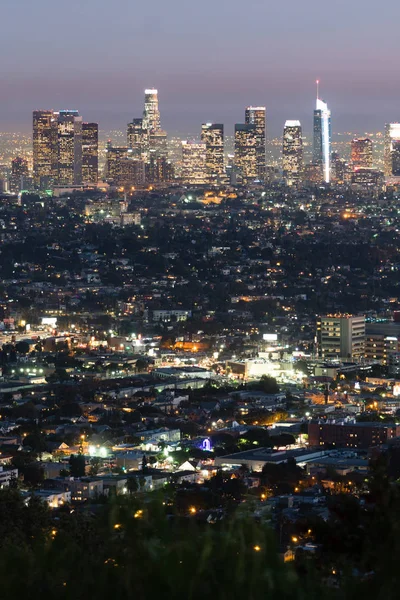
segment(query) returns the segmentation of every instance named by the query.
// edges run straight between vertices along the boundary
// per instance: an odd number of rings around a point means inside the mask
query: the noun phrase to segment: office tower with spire
[[[56,177],[57,163],[57,127],[55,115],[52,110],[38,110],[33,112],[33,170],[34,186],[39,189],[45,189],[52,186]]]
[[[385,125],[384,150],[384,173],[385,177],[400,177],[400,123],[394,122],[396,123],[390,123]]]
[[[257,163],[257,130],[255,124],[235,124],[235,140],[234,159],[236,176],[245,184],[253,181],[258,178]]]
[[[158,100],[158,89],[145,89],[145,103],[143,115],[142,124],[145,146],[145,159],[148,160],[148,153],[151,151],[158,156],[167,156],[167,135],[165,131],[161,129],[160,114]]]
[[[206,165],[206,144],[202,143],[193,143],[186,141],[182,141],[182,182],[191,185],[203,185],[208,183],[208,179]]]
[[[328,184],[330,180],[331,128],[331,113],[326,102],[325,102],[319,98],[319,82],[317,79],[317,91],[316,108],[314,111],[313,134],[313,162],[321,167],[322,180]]]
[[[283,174],[288,186],[297,185],[301,182],[303,171],[303,151],[302,130],[300,121],[296,120],[286,120],[283,133],[283,150],[282,154],[283,162]]]
[[[266,172],[266,107],[255,107],[251,106],[246,108],[245,113],[245,123],[254,125],[256,133],[256,151],[257,173],[257,179],[264,180]]]
[[[224,183],[226,176],[225,177],[224,160],[224,128],[223,124],[205,123],[207,124],[202,124],[201,135],[201,141],[206,145],[206,165],[207,175],[209,183],[216,184]]]
[[[82,125],[82,182],[85,184],[97,184],[98,180],[98,123],[84,123]]]
[[[82,119],[77,110],[61,110],[57,115],[57,181],[58,185],[80,185],[82,182]]]
[[[351,143],[351,161],[352,169],[354,170],[362,168],[371,169],[373,166],[373,144],[371,139],[365,138],[360,138],[356,139],[353,139]]]

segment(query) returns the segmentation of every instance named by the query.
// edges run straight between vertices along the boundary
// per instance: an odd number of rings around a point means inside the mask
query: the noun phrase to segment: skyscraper
[[[235,155],[234,159],[235,163],[235,169],[238,176],[241,177],[243,183],[247,183],[253,181],[258,178],[257,163],[257,143],[258,139],[257,134],[257,129],[255,124],[235,124]]]
[[[148,141],[148,151],[154,153],[158,156],[167,156],[168,152],[167,143],[167,134],[163,129],[154,130],[154,129],[149,132]]]
[[[206,144],[202,143],[191,143],[186,141],[182,141],[182,178],[183,182],[192,185],[205,185],[208,181],[206,166]]]
[[[132,122],[128,124],[127,135],[127,139],[128,145],[133,151],[133,156],[140,159],[144,158],[147,148],[148,144],[148,137],[147,130],[143,126],[143,118],[134,118]]]
[[[245,113],[245,123],[255,125],[256,131],[256,151],[257,173],[257,178],[264,181],[266,168],[266,111],[265,107],[253,107],[251,106],[246,108]]]
[[[63,110],[58,113],[57,124],[57,181],[58,185],[80,185],[82,182],[82,118],[76,110]]]
[[[36,188],[46,188],[52,185],[56,174],[57,152],[57,127],[54,112],[51,110],[39,110],[33,112],[33,170],[34,184]]]
[[[225,179],[224,160],[224,128],[223,124],[206,123],[202,125],[201,136],[201,140],[206,146],[206,168],[209,183],[219,184],[223,183]]]
[[[385,124],[384,154],[384,173],[385,177],[400,176],[400,123],[395,123]]]
[[[98,180],[98,123],[82,123],[82,183],[97,184]]]
[[[317,92],[316,109],[314,110],[313,141],[313,162],[316,164],[321,165],[322,171],[322,179],[328,184],[330,180],[330,164],[331,142],[331,113],[328,108],[327,103],[319,98],[318,89],[319,81],[317,81]]]
[[[26,182],[28,181],[29,172],[28,167],[28,163],[26,159],[20,156],[17,156],[12,160],[11,165],[11,176],[9,182],[10,193],[17,193],[23,189],[27,188]],[[32,180],[29,178],[30,182]]]
[[[303,154],[302,131],[300,120],[286,120],[283,133],[283,174],[288,185],[295,185],[299,183],[301,179],[303,170]]]
[[[153,183],[158,184],[168,182],[172,182],[175,178],[175,173],[173,163],[164,156],[158,156],[151,151],[146,165],[146,183]]]
[[[158,89],[145,89],[145,103],[143,117],[143,128],[149,132],[153,130],[156,131],[161,128],[160,119],[160,115],[158,101]]]
[[[144,184],[145,178],[145,168],[144,161],[132,158],[132,149],[125,147],[113,147],[109,141],[106,150],[106,178],[115,185],[129,186],[134,185],[140,185]]]
[[[351,143],[351,158],[352,168],[355,169],[364,168],[371,169],[373,165],[373,144],[371,140],[367,138],[361,138],[357,139],[353,139]]]

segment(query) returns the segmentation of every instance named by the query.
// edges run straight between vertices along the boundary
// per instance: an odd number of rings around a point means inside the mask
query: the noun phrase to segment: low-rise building
[[[336,422],[325,422],[320,421],[309,423],[308,431],[309,439],[309,445],[316,447],[327,446],[341,448],[362,448],[366,449],[372,446],[377,446],[386,443],[391,439],[400,436],[400,426],[393,423],[367,422],[344,421]]]

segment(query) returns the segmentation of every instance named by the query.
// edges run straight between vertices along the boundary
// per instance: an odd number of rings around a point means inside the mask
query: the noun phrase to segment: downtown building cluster
[[[244,112],[244,122],[234,125],[234,155],[227,154],[224,126],[222,123],[202,123],[198,141],[181,141],[180,158],[172,158],[166,131],[162,130],[157,89],[145,89],[143,116],[133,119],[127,126],[125,146],[115,145],[110,141],[106,143],[104,164],[99,164],[99,129],[97,123],[85,122],[77,110],[38,110],[33,112],[33,168],[31,173],[26,159],[20,156],[13,158],[9,180],[9,191],[18,192],[23,189],[37,189],[72,188],[114,185],[128,190],[137,186],[180,183],[193,186],[249,185],[255,183],[265,183],[278,180],[291,187],[313,184],[345,185],[353,188],[380,191],[385,183],[396,184],[400,177],[400,123],[386,124],[384,142],[384,169],[379,171],[374,161],[373,142],[368,138],[357,138],[351,141],[350,161],[332,150],[331,113],[327,103],[317,95],[313,119],[312,158],[306,163],[303,130],[300,121],[295,119],[287,120],[283,128],[281,170],[267,164],[266,108],[262,106],[248,106]]]

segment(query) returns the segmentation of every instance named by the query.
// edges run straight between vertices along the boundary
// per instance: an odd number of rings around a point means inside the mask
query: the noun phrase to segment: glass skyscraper
[[[283,174],[288,186],[297,185],[301,182],[303,171],[303,150],[302,129],[300,121],[296,120],[287,120],[285,123],[283,135],[282,161],[283,165]]]
[[[314,110],[313,137],[313,162],[316,164],[321,166],[322,174],[322,178],[326,183],[330,183],[330,165],[331,143],[331,113],[328,108],[327,103],[317,97],[316,104],[316,109]]]
[[[245,115],[245,123],[255,125],[256,131],[256,149],[257,171],[257,178],[264,181],[266,170],[266,107],[253,107],[251,106],[246,108]]]

